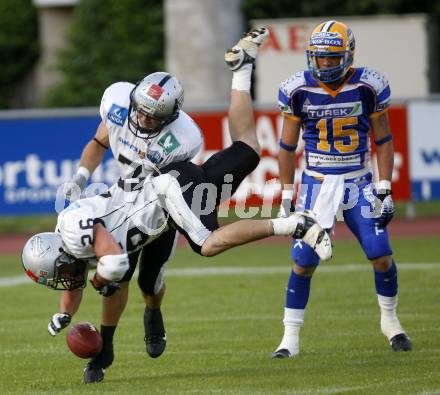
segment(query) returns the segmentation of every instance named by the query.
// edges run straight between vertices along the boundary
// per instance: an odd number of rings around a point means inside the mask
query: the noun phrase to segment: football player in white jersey
[[[225,58],[233,73],[231,100],[229,111],[230,132],[233,143],[230,147],[214,155],[200,167],[188,162],[180,162],[172,165],[172,169],[178,172],[177,179],[167,174],[121,180],[102,195],[76,201],[61,213],[58,219],[57,232],[40,234],[30,238],[23,251],[23,265],[28,275],[35,281],[55,289],[67,289],[72,292],[85,286],[85,267],[96,264],[97,269],[92,281],[93,286],[103,294],[111,294],[130,269],[127,254],[133,254],[145,244],[154,243],[171,227],[177,228],[188,240],[195,251],[205,256],[212,256],[232,247],[272,235],[292,235],[302,238],[314,248],[324,260],[331,256],[331,246],[327,234],[308,216],[300,215],[270,220],[244,220],[219,228],[215,209],[206,214],[206,205],[212,203],[213,207],[224,198],[222,186],[225,176],[232,176],[232,193],[247,174],[255,168],[259,160],[259,147],[256,135],[251,98],[249,93],[252,65],[258,52],[258,47],[268,34],[267,29],[257,29],[244,37],[237,45],[227,52]],[[67,326],[72,315],[77,311],[80,301],[80,295],[77,299],[61,300],[60,313],[53,319],[55,332]],[[87,366],[84,375],[85,383],[103,381],[105,365],[95,363],[93,359]],[[214,196],[206,194],[201,186],[210,184],[216,187]],[[201,211],[198,216],[192,211],[194,198],[199,198]],[[136,114],[136,118],[142,123],[142,114]],[[189,186],[183,193],[180,185]]]
[[[135,85],[127,82],[116,82],[106,89],[101,100],[100,111],[101,120],[94,137],[84,148],[77,173],[65,189],[68,199],[72,201],[78,198],[90,176],[101,162],[106,151],[110,147],[119,167],[122,180],[144,176],[148,173],[174,162],[191,160],[198,152],[203,142],[201,131],[194,121],[181,109],[184,97],[183,88],[176,78],[165,72],[157,72],[147,76]],[[159,357],[164,351],[166,344],[165,330],[160,306],[165,292],[163,273],[167,262],[173,255],[177,238],[177,230],[171,229],[157,240],[136,253],[130,256],[130,270],[119,284],[119,291],[104,298],[101,322],[101,332],[103,339],[103,352],[91,362],[109,367],[113,359],[113,335],[128,299],[128,285],[138,261],[140,261],[138,282],[146,305],[144,313],[145,339],[147,353],[154,358]],[[59,320],[68,321],[69,317],[54,315],[49,324],[48,331],[55,336],[60,329]],[[80,289],[75,292],[64,292],[63,298],[69,299],[79,298]],[[142,166],[141,161],[152,166]]]

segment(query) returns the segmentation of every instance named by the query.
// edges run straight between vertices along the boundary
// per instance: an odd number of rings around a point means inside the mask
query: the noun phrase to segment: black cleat
[[[84,379],[84,383],[86,384],[90,383],[94,383],[103,381],[105,372],[106,371],[102,368],[88,363],[85,368],[83,377]]]
[[[395,336],[390,339],[390,344],[392,348],[392,350],[396,352],[403,351],[411,351],[412,349],[412,344],[409,338],[405,333],[402,333]]]
[[[156,358],[162,355],[165,350],[166,346],[166,338],[162,315],[160,308],[153,310],[146,308],[144,314],[144,324],[145,336],[144,340],[146,344],[146,350],[148,354],[151,358]]]
[[[162,355],[166,347],[166,337],[164,336],[150,336],[146,338],[145,339],[147,352],[151,358],[157,358]]]
[[[105,368],[109,367],[112,363],[114,359],[113,345],[111,344],[102,349],[101,353],[91,359],[84,369],[84,383],[90,383],[99,382],[103,381],[105,372]]]
[[[287,349],[279,349],[272,353],[272,359],[281,359],[290,358],[291,354],[290,353]]]

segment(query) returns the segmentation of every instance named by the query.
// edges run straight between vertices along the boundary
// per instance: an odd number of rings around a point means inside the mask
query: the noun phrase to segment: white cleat
[[[230,69],[233,71],[239,70],[243,65],[249,63],[253,64],[258,54],[259,48],[264,41],[269,35],[269,32],[267,28],[262,27],[255,29],[244,35],[235,46],[227,50],[225,54],[225,60]]]
[[[307,244],[315,250],[321,260],[329,260],[332,256],[332,245],[331,240],[329,234],[316,223],[313,213],[309,211],[294,214],[304,218],[304,223],[296,229],[293,235],[294,238],[300,238]]]

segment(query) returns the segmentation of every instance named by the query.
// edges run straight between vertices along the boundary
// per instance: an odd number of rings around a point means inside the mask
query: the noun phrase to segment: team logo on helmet
[[[341,36],[339,32],[318,32],[313,34],[310,41],[310,45],[313,46],[329,46],[340,47],[342,48],[344,44],[343,38]]]
[[[38,237],[38,236],[31,240],[32,250],[33,254],[37,257],[41,257],[45,255],[49,250],[50,252],[50,245],[44,245],[41,237]]]
[[[159,100],[164,90],[164,89],[159,86],[160,85],[152,84],[149,88],[146,94],[155,100]]]

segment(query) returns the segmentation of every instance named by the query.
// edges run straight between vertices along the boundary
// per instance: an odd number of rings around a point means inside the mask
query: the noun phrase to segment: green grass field
[[[399,274],[399,316],[415,345],[411,353],[393,353],[380,331],[379,316],[371,269],[354,241],[340,241],[336,243],[334,258],[319,269],[314,277],[311,297],[301,338],[301,353],[297,358],[286,360],[271,360],[270,355],[281,339],[284,291],[290,266],[288,245],[256,244],[231,251],[215,258],[200,258],[185,248],[180,248],[168,271],[166,301],[163,307],[168,337],[167,351],[158,359],[151,359],[146,354],[143,341],[142,303],[135,281],[132,282],[130,300],[115,337],[116,360],[107,371],[104,383],[85,386],[82,382],[82,370],[85,363],[70,353],[65,342],[65,333],[53,338],[46,331],[48,320],[58,307],[58,293],[30,283],[5,287],[5,279],[23,275],[19,257],[1,256],[0,273],[1,324],[0,329],[0,394],[85,394],[89,393],[154,394],[440,394],[440,311],[439,307],[440,267],[440,237],[393,240],[396,261],[401,263]],[[85,299],[73,322],[90,321],[99,324],[101,298],[88,286]],[[238,274],[229,268],[242,269]]]

